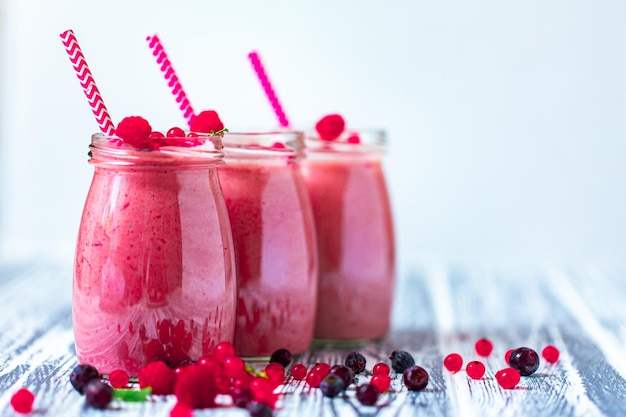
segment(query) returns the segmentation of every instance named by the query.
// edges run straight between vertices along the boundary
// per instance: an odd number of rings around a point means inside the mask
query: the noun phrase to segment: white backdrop
[[[135,1],[5,0],[2,4],[1,42],[0,185],[1,255],[4,259],[32,255],[71,258],[82,207],[93,169],[86,163],[88,140],[97,127],[57,34],[73,27],[115,122],[128,115],[142,115],[160,129],[184,124],[144,39],[155,32],[161,37],[196,110],[217,108],[228,127],[271,126],[276,122],[246,59],[247,51],[258,49],[292,121],[299,126],[309,126],[326,113],[341,112],[351,126],[386,127],[391,141],[385,164],[394,206],[400,264],[404,267],[423,261],[457,261],[546,263],[623,262],[626,243],[626,1],[488,1],[391,1],[347,0]]]

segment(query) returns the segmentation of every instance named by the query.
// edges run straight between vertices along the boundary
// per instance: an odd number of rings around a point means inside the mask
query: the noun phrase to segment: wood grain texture
[[[393,329],[388,338],[356,348],[367,357],[369,371],[377,361],[386,361],[392,349],[411,351],[418,364],[429,370],[430,380],[426,390],[418,393],[407,393],[398,375],[393,378],[392,392],[381,397],[378,408],[361,406],[355,398],[354,386],[334,401],[323,397],[319,389],[312,389],[302,382],[291,380],[279,388],[282,398],[277,416],[366,416],[387,417],[422,416],[448,417],[499,416],[511,417],[542,416],[582,417],[593,416],[626,416],[626,365],[623,354],[626,350],[626,272],[616,268],[488,268],[448,265],[418,267],[404,275],[398,282],[393,314]],[[0,266],[0,415],[15,415],[9,404],[10,396],[21,386],[31,389],[36,397],[36,416],[108,415],[113,416],[168,416],[175,401],[173,397],[154,397],[148,402],[138,404],[115,402],[110,410],[100,411],[85,408],[84,399],[71,389],[68,377],[76,362],[74,354],[71,311],[71,268],[63,265],[32,263]],[[504,354],[510,347],[529,346],[540,352],[546,344],[555,344],[561,351],[560,361],[553,365],[543,363],[533,376],[524,378],[514,390],[502,390],[492,376],[505,365]],[[442,367],[443,358],[450,352],[459,352],[465,360],[482,359],[488,371],[482,380],[469,380],[464,370],[452,375]],[[297,360],[309,366],[317,362],[340,363],[353,348],[313,346]],[[477,358],[473,345],[482,336],[494,342],[494,352],[487,358]],[[232,408],[196,411],[197,416],[242,416],[248,413]],[[367,381],[371,376],[359,375],[359,383]]]

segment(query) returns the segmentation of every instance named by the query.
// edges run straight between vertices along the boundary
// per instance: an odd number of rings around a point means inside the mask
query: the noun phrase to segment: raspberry
[[[125,142],[134,147],[140,149],[144,149],[148,148],[148,139],[152,131],[152,129],[148,121],[139,116],[131,116],[122,119],[115,130],[115,134]]]
[[[215,375],[206,367],[198,365],[189,365],[179,375],[175,383],[174,392],[179,403],[190,408],[205,408],[212,407],[217,393],[217,389],[215,379]]]
[[[209,110],[208,111],[204,111],[199,114],[192,117],[189,125],[191,131],[195,132],[206,133],[216,132],[220,131],[224,129],[224,125],[215,111]]]
[[[168,395],[174,393],[174,386],[176,379],[176,373],[171,369],[162,361],[156,361],[148,364],[139,370],[138,377],[140,387],[143,388],[150,386],[152,389],[152,394],[159,395]],[[182,371],[181,374],[186,372]]]
[[[337,139],[345,129],[345,121],[341,115],[337,114],[332,114],[325,116],[316,123],[315,128],[319,135],[322,140],[333,141]]]
[[[26,414],[31,412],[34,400],[34,395],[29,390],[25,388],[20,388],[11,398],[10,403],[14,410],[19,413]]]
[[[125,388],[129,381],[129,376],[127,372],[123,370],[115,370],[109,374],[109,381],[114,388]]]

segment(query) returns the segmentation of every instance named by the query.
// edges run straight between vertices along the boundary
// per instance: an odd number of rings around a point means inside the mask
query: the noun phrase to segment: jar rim
[[[286,159],[293,160],[301,157],[304,144],[304,132],[296,130],[257,130],[253,131],[245,131],[225,132],[222,141],[226,160],[237,159]]]

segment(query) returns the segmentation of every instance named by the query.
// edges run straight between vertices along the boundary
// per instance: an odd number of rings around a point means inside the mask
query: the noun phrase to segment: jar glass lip
[[[383,154],[388,143],[385,129],[347,129],[341,133],[337,139],[333,140],[323,140],[316,131],[309,131],[305,132],[305,151],[309,153],[336,153],[359,154]]]
[[[296,130],[255,130],[253,131],[231,131],[225,132],[222,141],[226,158],[287,158],[292,159],[299,158],[302,154],[302,150],[304,146],[304,132]]]
[[[170,137],[153,149],[139,149],[122,141],[119,137],[106,135],[101,133],[94,133],[90,146],[90,163],[96,163],[120,165],[163,165],[167,164],[194,165],[207,165],[221,164],[224,154],[222,150],[222,141],[220,136],[200,135],[193,137]]]

